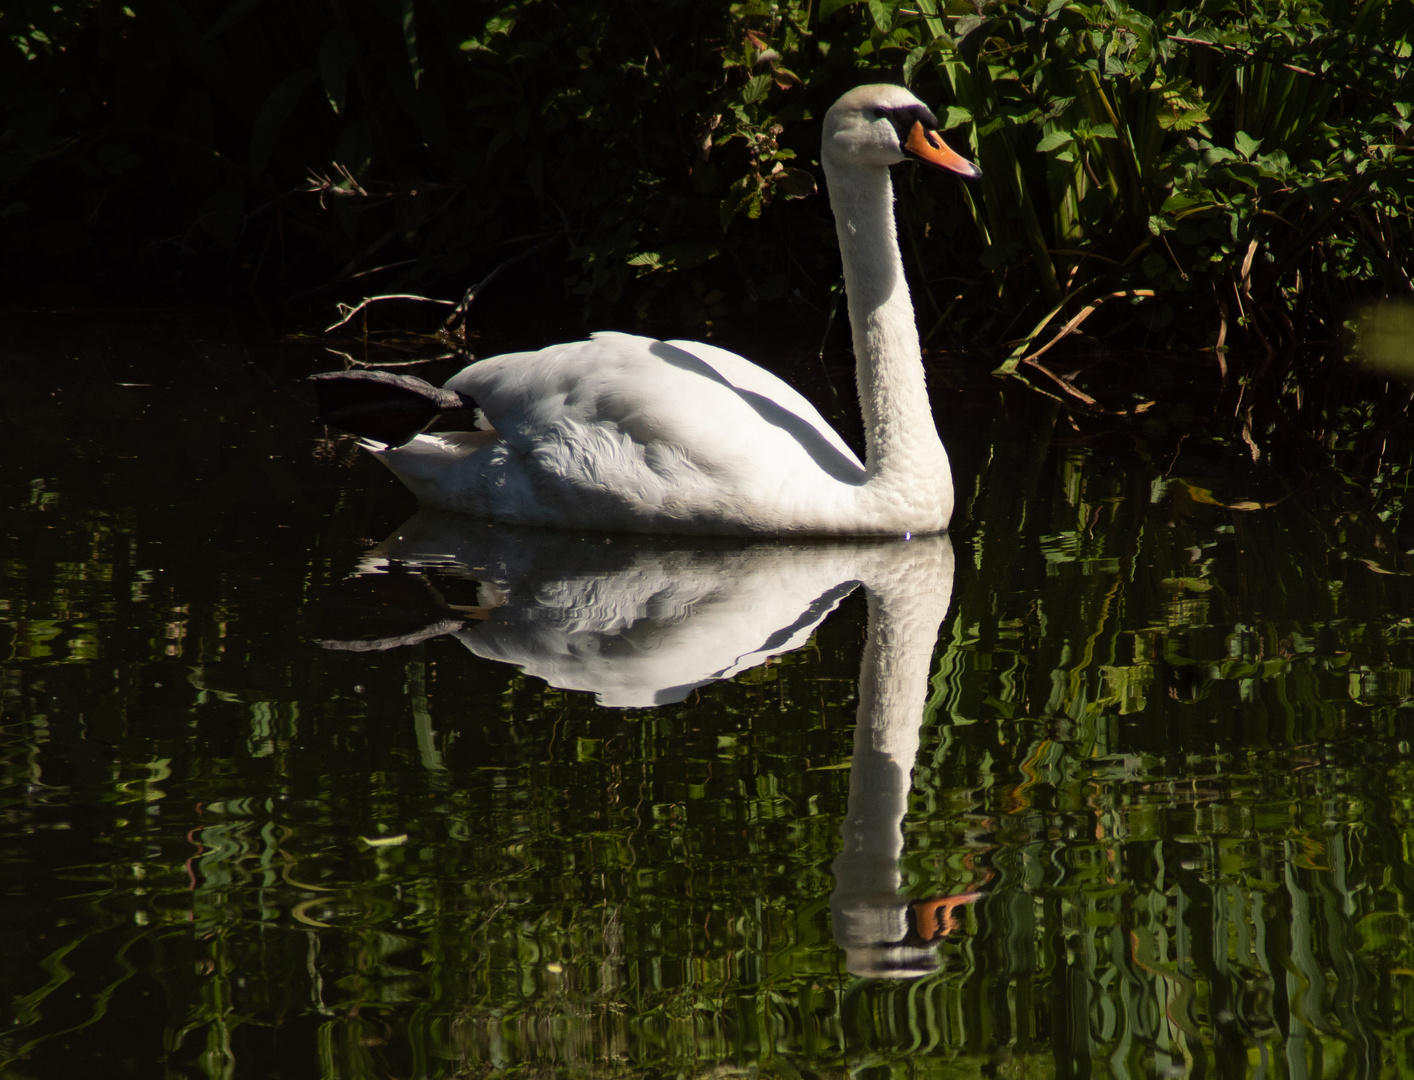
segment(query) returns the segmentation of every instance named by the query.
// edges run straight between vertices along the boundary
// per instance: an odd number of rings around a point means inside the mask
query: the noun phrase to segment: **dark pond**
[[[88,314],[1,319],[0,768],[1,1073],[8,1077],[958,1076],[1375,1076],[1414,1070],[1413,597],[1396,514],[1411,454],[1390,444],[1364,488],[1254,421],[1241,436],[1217,422],[1243,413],[1208,356],[1183,369],[1204,391],[1184,408],[1076,421],[1029,388],[934,365],[937,412],[958,474],[962,505],[952,537],[883,544],[708,544],[529,533],[422,515],[381,467],[313,423],[299,377],[336,364],[319,343],[271,335],[253,318]],[[1353,451],[1334,427],[1324,450]]]

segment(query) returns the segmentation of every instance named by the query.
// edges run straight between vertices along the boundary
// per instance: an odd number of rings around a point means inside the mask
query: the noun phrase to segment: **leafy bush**
[[[1378,0],[1352,5],[1287,2],[1252,5],[1210,2],[1175,8],[1155,3],[1081,4],[1055,0],[1043,7],[1004,3],[952,21],[926,16],[905,31],[910,64],[930,60],[942,70],[958,101],[950,121],[975,120],[975,142],[986,173],[974,210],[989,284],[1006,316],[1035,313],[1034,297],[1049,309],[1023,340],[1023,349],[1057,313],[1108,299],[1158,297],[1136,313],[1150,331],[1167,329],[1177,316],[1201,316],[1219,345],[1231,326],[1242,326],[1264,344],[1335,331],[1347,282],[1374,282],[1386,289],[1408,289],[1413,188],[1408,138],[1414,87],[1409,80],[1414,8]],[[932,15],[931,0],[917,6]]]

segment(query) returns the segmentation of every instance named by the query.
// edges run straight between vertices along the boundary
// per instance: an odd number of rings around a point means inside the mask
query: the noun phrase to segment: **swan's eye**
[[[889,113],[888,109],[881,107],[876,107],[874,113],[876,117],[881,119],[888,118]]]

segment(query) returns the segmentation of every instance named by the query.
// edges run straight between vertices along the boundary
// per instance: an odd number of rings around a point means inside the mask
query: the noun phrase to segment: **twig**
[[[316,293],[322,292],[339,285],[345,285],[366,276],[416,263],[420,260],[416,258],[409,258],[359,271],[341,279],[333,279],[299,293],[294,296],[291,300],[298,300]]]
[[[1235,45],[1225,44],[1179,35],[1168,35],[1167,40],[1185,44],[1196,45],[1223,51],[1236,53],[1247,59],[1263,61],[1304,76],[1335,82],[1315,72],[1292,64],[1273,60],[1255,51],[1244,49]],[[1345,88],[1345,84],[1338,84]]]
[[[1048,369],[1031,358],[1025,358],[1021,362],[1038,371],[1052,380],[1065,392],[1093,408],[1098,408],[1097,400],[1081,391],[1066,380]]]
[[[452,334],[458,320],[463,317],[480,292],[488,285],[507,267],[540,251],[559,239],[559,234],[555,234],[548,239],[505,260],[499,264],[483,279],[470,287],[443,323],[441,329],[444,334]]]
[[[411,367],[442,360],[455,358],[456,354],[445,354],[434,357],[423,357],[415,360],[397,361],[391,361],[383,359],[373,362],[358,360],[345,351],[327,347],[326,351],[342,358],[348,368],[376,368],[381,369],[399,367]]]
[[[410,300],[445,305],[452,305],[454,301],[425,297],[412,294],[387,294],[371,297],[366,297],[356,305],[349,305],[342,303],[336,304],[339,309],[344,317],[324,329],[326,333],[346,323],[356,314],[373,302],[397,299]]]
[[[1101,303],[1108,299],[1121,298],[1154,297],[1155,291],[1148,289],[1122,290],[1096,298],[1065,324],[1049,342],[1034,352],[1022,358],[1020,362],[1035,365],[1034,361],[1079,327],[1096,309]]]
[[[304,192],[319,194],[321,210],[325,208],[324,195],[369,197],[369,192],[362,187],[347,167],[336,161],[332,165],[344,179],[342,185],[311,169]]]

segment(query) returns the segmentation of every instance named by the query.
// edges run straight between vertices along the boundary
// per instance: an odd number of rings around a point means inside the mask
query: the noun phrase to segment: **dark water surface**
[[[1182,409],[1072,424],[1044,396],[937,366],[937,412],[958,473],[961,512],[950,539],[855,544],[708,544],[529,533],[421,515],[381,467],[314,424],[297,376],[334,365],[320,344],[282,339],[242,320],[161,313],[0,318],[0,676],[0,942],[0,1073],[7,1077],[961,1076],[1396,1076],[1414,1069],[1414,784],[1410,576],[1384,490],[1360,490],[1261,432],[1219,440],[1207,424],[1224,402],[1209,360],[1190,369],[1215,389]]]

